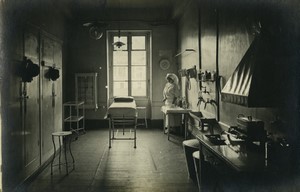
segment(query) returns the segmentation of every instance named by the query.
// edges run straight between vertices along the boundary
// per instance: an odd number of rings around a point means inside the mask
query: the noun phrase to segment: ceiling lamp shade
[[[115,46],[119,49],[126,44],[122,42],[121,42],[119,38],[119,41],[113,43],[112,45]]]
[[[123,49],[122,48],[122,46],[127,45],[125,43],[121,41],[121,36],[120,27],[120,23],[119,25],[118,36],[118,40],[112,43],[113,47],[114,46],[119,50]]]
[[[93,26],[89,29],[89,33],[90,37],[96,40],[100,39],[103,35],[103,31],[98,27],[97,26]]]

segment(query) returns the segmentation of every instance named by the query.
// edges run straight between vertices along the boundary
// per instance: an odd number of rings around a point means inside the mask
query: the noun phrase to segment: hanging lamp
[[[120,4],[120,0],[119,0],[118,4],[119,10],[118,12],[119,14],[118,29],[118,41],[117,41],[111,44],[114,46],[116,46],[118,49],[122,49],[120,48],[126,44],[122,42],[120,36],[121,36],[120,23],[120,8],[121,10]]]
[[[112,45],[117,47],[119,49],[126,44],[124,43],[120,40],[120,30],[119,28],[118,35],[118,41],[114,42]]]

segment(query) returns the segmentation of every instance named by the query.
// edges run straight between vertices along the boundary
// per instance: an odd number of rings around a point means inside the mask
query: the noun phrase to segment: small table
[[[52,157],[51,166],[51,176],[53,173],[53,166],[56,166],[54,165],[53,165],[56,155],[56,151],[55,138],[57,138],[59,143],[59,161],[57,165],[59,166],[59,170],[61,169],[61,165],[65,165],[67,174],[69,174],[68,166],[67,153],[67,145],[68,143],[69,152],[72,158],[73,170],[75,167],[75,161],[71,150],[71,146],[72,132],[70,131],[59,131],[61,132],[56,132],[52,133],[52,139],[54,150],[53,159]],[[62,163],[61,160],[62,146],[64,149],[65,163]],[[61,139],[62,141],[64,143],[61,143]]]
[[[164,114],[166,117],[171,114],[183,114],[184,116],[184,122],[185,140],[187,137],[187,132],[188,128],[187,125],[187,121],[188,115],[191,110],[190,109],[186,109],[179,107],[162,106],[161,109],[161,110]],[[168,136],[168,140],[169,140],[170,134],[170,118],[166,118],[168,119],[168,128],[167,126],[168,132],[167,131]]]

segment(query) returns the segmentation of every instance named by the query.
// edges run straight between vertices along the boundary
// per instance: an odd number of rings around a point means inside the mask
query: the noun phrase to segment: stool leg
[[[71,146],[72,138],[70,135],[69,140],[69,151],[72,158],[73,165],[73,169],[75,169],[75,162],[74,157],[72,153]]]
[[[56,153],[56,148],[53,134],[52,136],[52,140],[54,148],[54,152],[53,157],[51,163],[51,175],[53,175],[53,164],[55,159]]]
[[[67,150],[66,137],[63,137],[63,141],[64,153],[65,159],[66,169],[67,175],[68,173],[68,167],[67,154]]]
[[[61,170],[61,147],[62,149],[61,142],[61,138],[59,137],[58,136],[59,140],[59,149],[60,147],[59,156],[59,170]]]
[[[197,182],[198,189],[200,192],[200,187],[199,172],[199,159],[193,157],[193,159],[195,170]]]

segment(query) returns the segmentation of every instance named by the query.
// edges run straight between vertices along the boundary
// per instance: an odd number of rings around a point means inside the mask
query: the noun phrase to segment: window
[[[121,33],[120,38],[121,43],[122,42],[126,44],[120,48],[113,45],[112,46],[113,42],[119,41],[118,34],[111,32],[109,36],[109,57],[110,62],[109,73],[110,76],[109,81],[109,88],[110,96],[125,96],[144,97],[148,97],[149,93],[149,41],[149,33],[143,32],[131,32]]]

